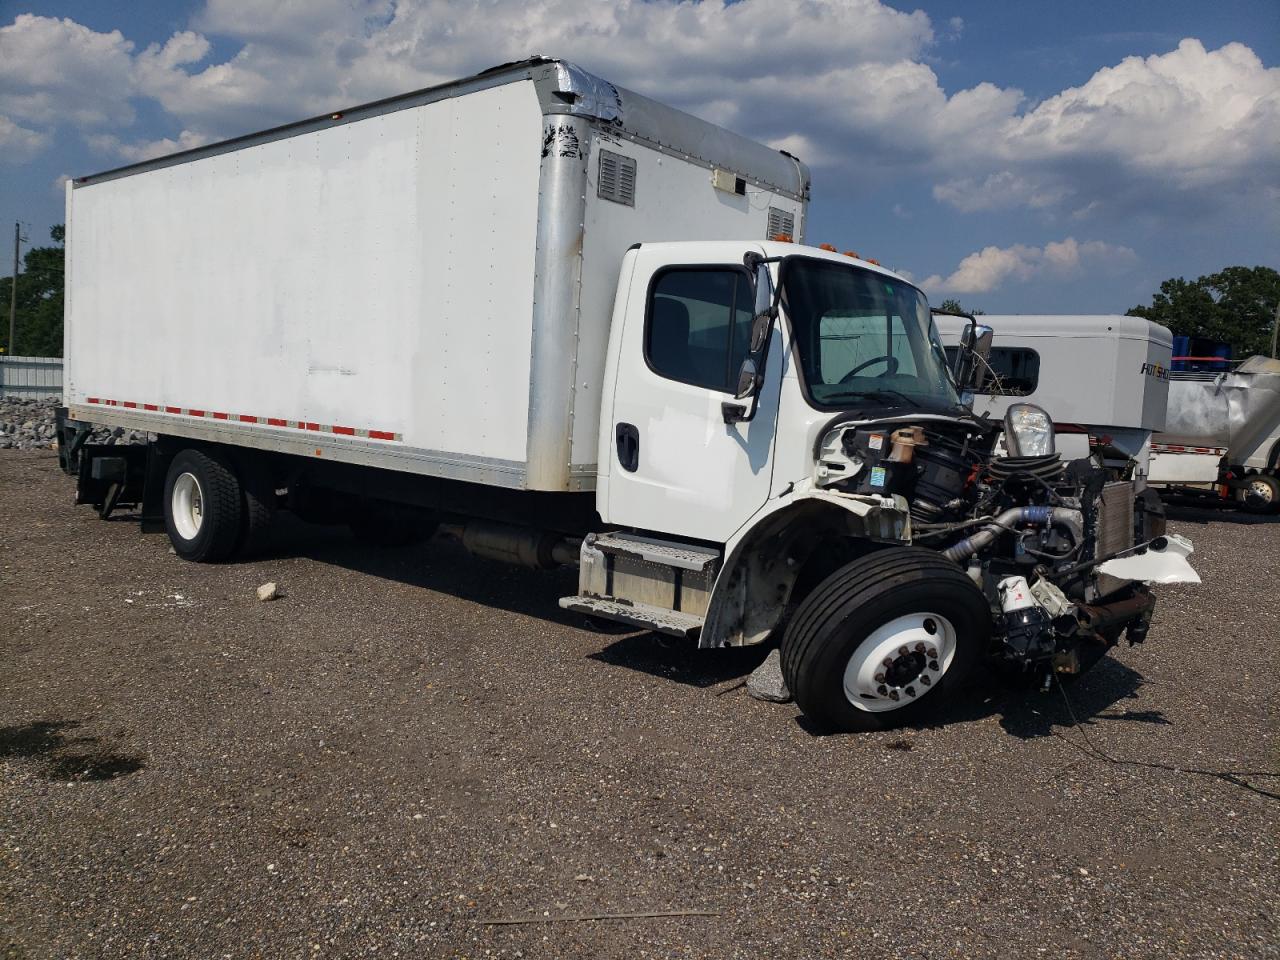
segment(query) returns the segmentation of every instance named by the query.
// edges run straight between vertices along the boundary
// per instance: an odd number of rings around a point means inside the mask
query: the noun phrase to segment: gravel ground
[[[1204,587],[1166,589],[1146,647],[1121,649],[1063,696],[987,691],[941,726],[888,734],[814,737],[791,706],[752,701],[740,685],[764,651],[697,653],[650,635],[594,632],[555,606],[574,580],[473,561],[447,545],[373,553],[333,530],[291,527],[270,559],[215,567],[184,564],[126,519],[107,523],[72,503],[72,486],[48,451],[0,454],[0,957],[90,957],[1005,957],[1130,958],[1279,956],[1277,829],[1280,792],[1274,697],[1280,617],[1274,582],[1280,525],[1227,514],[1189,514],[1172,528],[1194,538]],[[697,909],[714,915],[595,921],[567,920],[589,914]],[[255,587],[276,580],[282,599],[258,603]],[[511,917],[555,922],[490,926]]]

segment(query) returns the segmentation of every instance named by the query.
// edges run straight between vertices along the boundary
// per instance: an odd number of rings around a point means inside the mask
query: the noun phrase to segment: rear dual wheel
[[[801,602],[785,632],[782,645],[783,674],[798,705],[814,724],[829,730],[874,731],[923,722],[947,708],[984,653],[991,629],[991,615],[985,596],[959,567],[929,550],[909,547],[884,549],[841,567]]]
[[[229,462],[218,453],[187,449],[175,454],[167,473],[164,494],[165,523],[170,540],[178,556],[193,562],[216,562],[230,558],[240,538],[244,510],[241,484]]]

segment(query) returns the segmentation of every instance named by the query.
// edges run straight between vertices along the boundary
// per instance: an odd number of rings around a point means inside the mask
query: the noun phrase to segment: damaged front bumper
[[[997,623],[1001,639],[997,657],[1028,672],[1043,673],[1046,685],[1053,674],[1079,674],[1088,669],[1124,636],[1131,646],[1145,641],[1157,600],[1149,588],[1152,584],[1199,583],[1200,579],[1187,558],[1194,549],[1189,539],[1171,534],[1095,565],[1097,572],[1129,583],[1093,602],[1072,602],[1049,580],[1041,578],[1031,585],[1021,576],[1007,577],[997,587],[1001,608]]]

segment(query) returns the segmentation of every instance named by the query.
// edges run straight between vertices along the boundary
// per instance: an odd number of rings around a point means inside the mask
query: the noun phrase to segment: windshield
[[[808,258],[789,258],[785,263],[782,281],[787,310],[799,354],[799,364],[811,400],[815,405],[845,408],[856,405],[924,407],[950,411],[958,405],[958,397],[946,370],[946,357],[932,325],[928,304],[923,294],[909,284],[856,266]]]

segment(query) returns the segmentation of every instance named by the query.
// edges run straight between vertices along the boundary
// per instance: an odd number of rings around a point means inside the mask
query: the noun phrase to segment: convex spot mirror
[[[736,399],[742,399],[752,396],[757,390],[760,383],[760,377],[757,362],[751,357],[746,357],[743,362],[739,372],[735,395]]]

